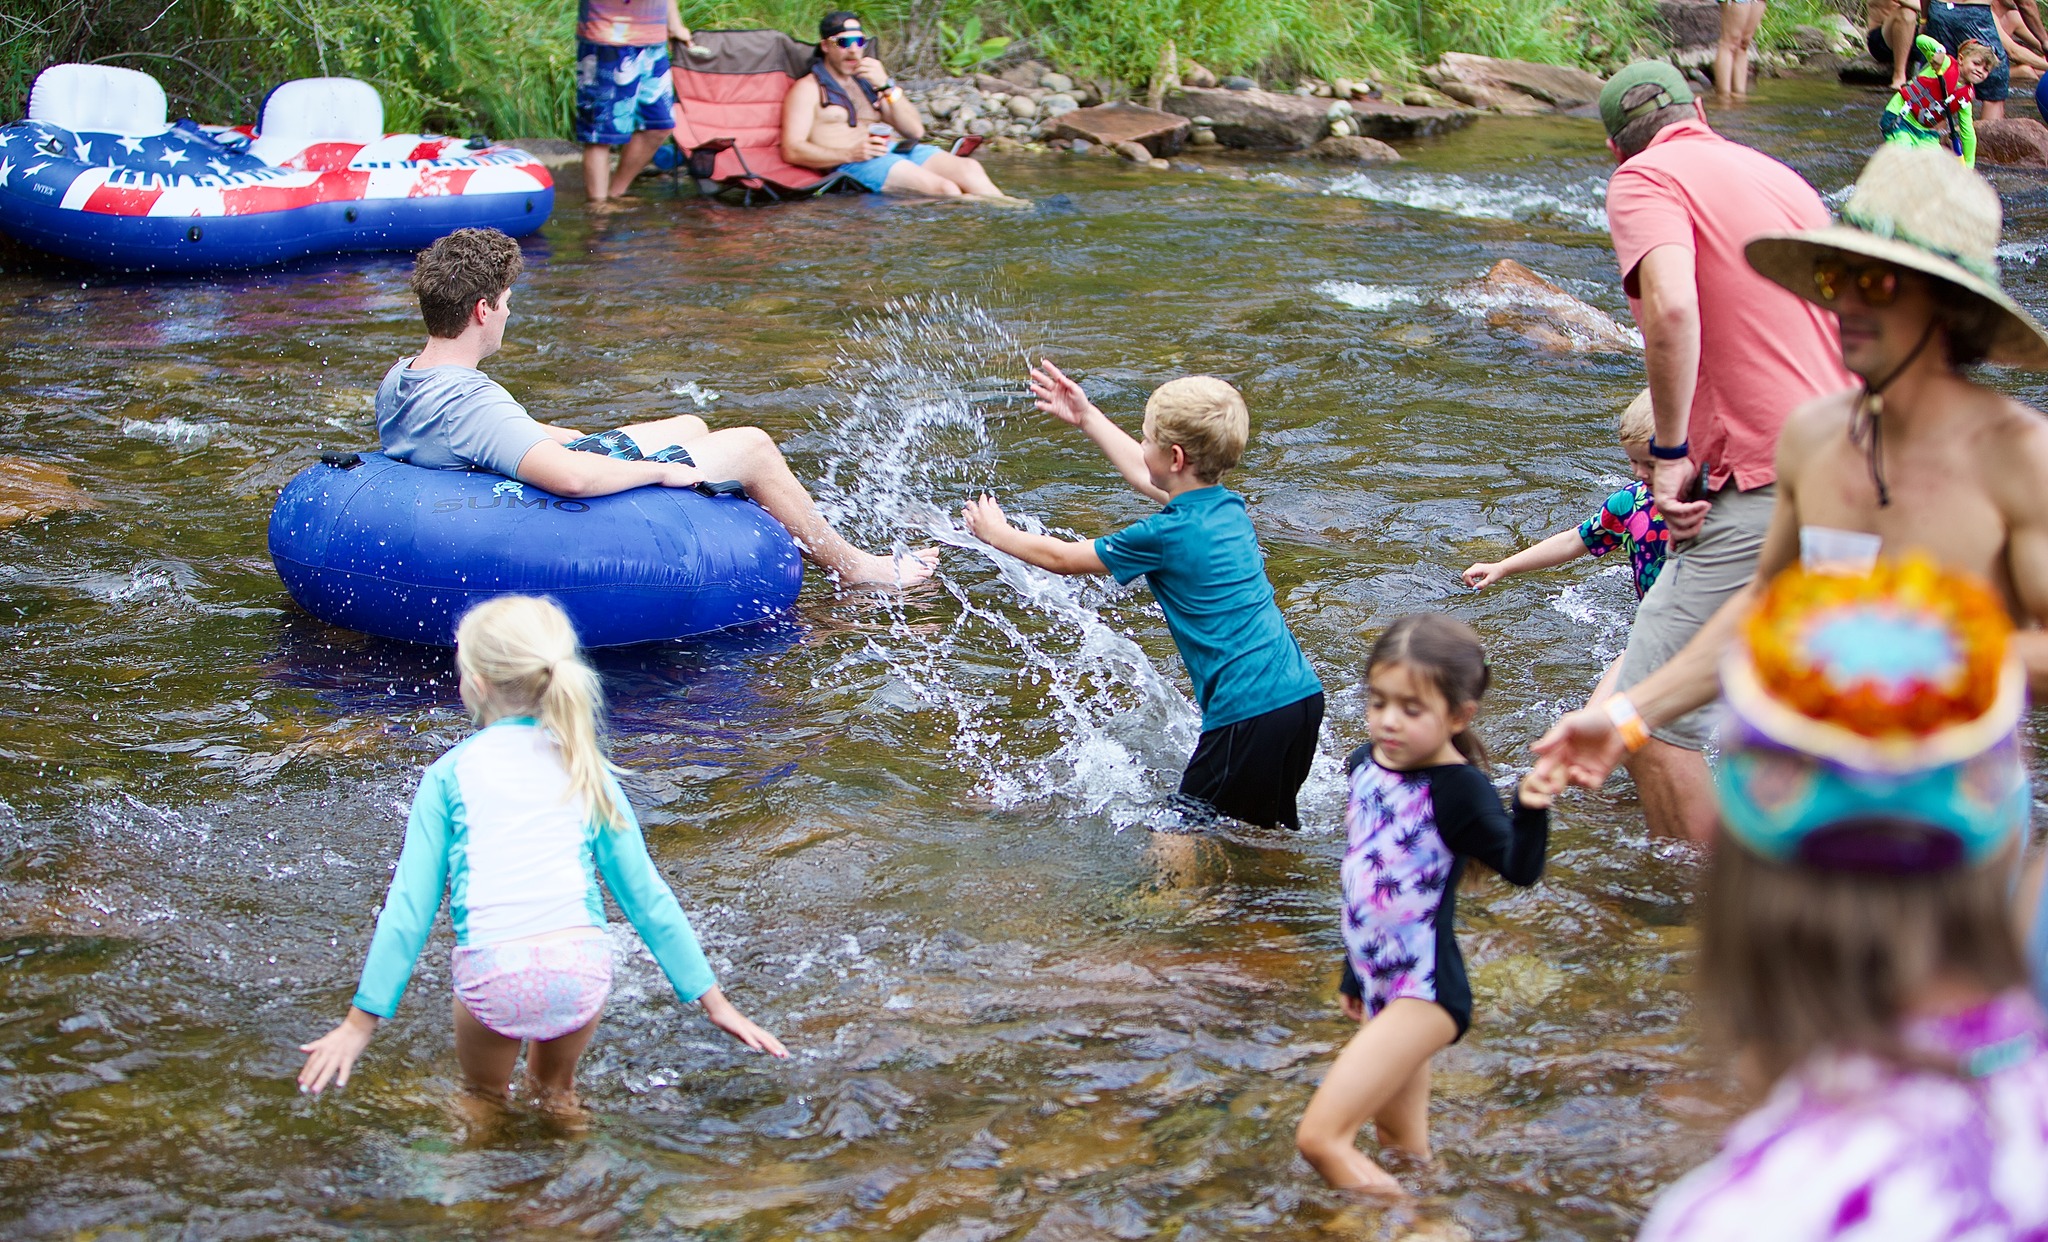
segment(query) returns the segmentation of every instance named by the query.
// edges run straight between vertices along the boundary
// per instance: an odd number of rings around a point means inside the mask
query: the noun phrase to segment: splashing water
[[[175,447],[202,447],[210,441],[215,430],[214,425],[194,422],[173,416],[157,420],[127,419],[122,423],[122,434],[129,438],[147,440]]]
[[[1492,177],[1481,180],[1450,174],[1399,175],[1356,173],[1335,180],[1325,189],[1326,194],[1477,219],[1523,220],[1546,217],[1603,232],[1609,227],[1604,207],[1606,179],[1592,176],[1563,186],[1550,186],[1513,177]]]
[[[875,320],[854,325],[837,371],[852,381],[837,406],[820,411],[819,426],[828,442],[817,500],[836,526],[873,538],[894,537],[909,528],[958,550],[944,558],[937,582],[958,604],[959,614],[939,630],[895,612],[888,629],[831,671],[881,664],[917,707],[953,719],[953,755],[978,776],[982,795],[1004,809],[1043,799],[1066,799],[1090,813],[1107,812],[1118,827],[1150,819],[1198,735],[1199,718],[1188,698],[1104,612],[1136,612],[1142,598],[1101,579],[1061,577],[994,551],[956,527],[951,502],[998,488],[997,448],[984,402],[1014,403],[1022,385],[990,376],[1007,356],[1022,373],[1031,355],[1019,335],[992,310],[957,296],[894,301]],[[1020,526],[1044,534],[1044,526],[1029,514],[1012,514]]]
[[[1315,292],[1352,309],[1373,312],[1384,312],[1396,306],[1419,304],[1422,300],[1422,293],[1416,290],[1391,286],[1374,285],[1355,281],[1327,280],[1314,285]]]

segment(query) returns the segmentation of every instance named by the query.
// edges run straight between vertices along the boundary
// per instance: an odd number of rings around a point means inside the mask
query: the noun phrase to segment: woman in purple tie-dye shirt
[[[1638,1242],[1901,1242],[2048,1238],[2048,1021],[2027,991],[2012,911],[2013,859],[2031,807],[2025,761],[2015,730],[2025,699],[2001,604],[1986,586],[1922,563],[1880,566],[1868,579],[1827,579],[1795,570],[1768,588],[1722,676],[1730,717],[1717,779],[1724,830],[1699,909],[1701,1015],[1719,1026],[1750,1072],[1776,1078],[1761,1104],[1726,1133],[1717,1156],[1673,1185],[1655,1204]]]

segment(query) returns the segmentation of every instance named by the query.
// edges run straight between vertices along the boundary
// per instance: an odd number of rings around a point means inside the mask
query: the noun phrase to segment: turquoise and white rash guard
[[[640,827],[617,783],[608,779],[624,821],[609,829],[591,821],[584,803],[568,798],[569,778],[552,737],[531,718],[501,718],[459,744],[429,767],[413,800],[401,855],[376,928],[353,1005],[385,1019],[394,1015],[446,892],[458,946],[487,945],[579,927],[603,928],[606,923],[598,875],[647,945],[681,1000],[688,1004],[717,982],[676,897],[650,861]]]

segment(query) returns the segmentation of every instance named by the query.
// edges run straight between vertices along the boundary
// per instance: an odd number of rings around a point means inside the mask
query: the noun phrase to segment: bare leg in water
[[[553,1040],[526,1043],[494,1032],[477,1020],[458,997],[453,1003],[457,1056],[468,1094],[493,1104],[504,1104],[522,1045],[527,1047],[528,1089],[537,1107],[568,1120],[581,1120],[583,1113],[575,1089],[575,1072],[580,1058],[596,1031],[600,1019],[596,1017],[577,1030]]]
[[[939,555],[935,546],[896,556],[868,554],[852,546],[827,523],[804,487],[789,468],[778,446],[766,432],[752,427],[709,430],[703,419],[692,414],[624,428],[647,453],[675,444],[686,448],[707,480],[736,480],[745,486],[749,495],[788,529],[808,558],[835,575],[842,586],[888,586],[907,588],[933,576]]]
[[[1356,1146],[1356,1134],[1369,1120],[1375,1123],[1380,1147],[1402,1152],[1421,1161],[1429,1161],[1428,1114],[1431,1057],[1454,1040],[1458,1028],[1449,1013],[1434,1002],[1400,997],[1364,1023],[1323,1079],[1297,1128],[1297,1148],[1330,1186],[1382,1197],[1401,1197],[1408,1193],[1394,1178]],[[1362,1006],[1347,996],[1346,1014],[1362,1015]]]

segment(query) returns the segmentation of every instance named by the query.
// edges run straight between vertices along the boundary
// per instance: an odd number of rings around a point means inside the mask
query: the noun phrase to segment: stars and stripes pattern
[[[181,122],[158,135],[144,137],[76,132],[26,119],[0,127],[0,222],[4,222],[9,197],[88,213],[122,216],[220,217],[282,211],[322,203],[540,191],[553,185],[548,172],[522,150],[496,146],[473,151],[459,140],[400,133],[366,145],[317,143],[275,167],[236,148],[247,143],[246,134]]]

